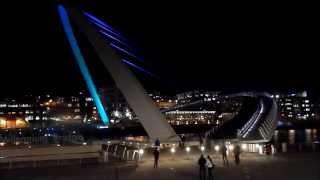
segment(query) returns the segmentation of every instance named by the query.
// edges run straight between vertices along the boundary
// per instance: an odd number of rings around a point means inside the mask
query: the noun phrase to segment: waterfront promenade
[[[102,180],[106,179],[111,180],[133,180],[137,179],[142,180],[166,180],[170,179],[175,180],[181,179],[186,180],[193,180],[198,179],[198,171],[197,160],[199,153],[188,154],[182,153],[172,155],[169,153],[162,154],[160,158],[160,164],[158,169],[153,169],[153,161],[150,155],[146,155],[143,160],[136,165],[135,163],[115,163],[84,165],[78,165],[55,167],[41,167],[24,169],[6,170],[0,171],[2,180],[13,179],[19,179],[28,180],[34,179],[49,180],[54,179],[58,180],[62,179],[93,180],[97,179]],[[216,179],[231,180],[274,180],[278,179],[285,180],[320,180],[320,153],[293,153],[279,154],[272,156],[268,156],[248,153],[242,154],[242,158],[241,165],[237,166],[234,163],[230,155],[229,160],[230,166],[223,166],[220,155],[210,153],[216,165],[214,172]]]

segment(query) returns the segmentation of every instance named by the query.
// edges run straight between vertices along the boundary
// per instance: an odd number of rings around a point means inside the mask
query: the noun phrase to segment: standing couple
[[[200,180],[206,180],[207,175],[206,172],[207,170],[208,174],[208,180],[213,180],[213,170],[215,165],[214,164],[210,156],[208,155],[206,159],[203,155],[202,153],[198,161],[198,164],[200,168],[199,176],[200,174]]]

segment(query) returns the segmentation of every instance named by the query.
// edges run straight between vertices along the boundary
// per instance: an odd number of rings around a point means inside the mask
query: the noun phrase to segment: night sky
[[[137,72],[139,78],[147,89],[171,92],[203,88],[211,90],[309,90],[316,94],[320,87],[317,62],[319,58],[319,28],[312,17],[288,14],[275,15],[271,13],[262,15],[246,13],[245,15],[226,13],[193,13],[189,11],[170,13],[131,13],[119,15],[111,15],[107,13],[111,8],[104,3],[100,3],[93,1],[84,1],[77,4],[109,22],[130,40],[144,60],[144,66],[159,77],[155,79]],[[26,92],[40,93],[45,91],[69,94],[85,87],[61,28],[56,11],[56,2],[50,1],[41,3],[5,4],[3,8],[12,9],[12,13],[1,12],[1,53],[0,68],[1,96],[20,94]],[[111,83],[107,73],[100,66],[99,61],[90,50],[91,47],[81,46],[87,50],[86,57],[98,86],[106,87]]]

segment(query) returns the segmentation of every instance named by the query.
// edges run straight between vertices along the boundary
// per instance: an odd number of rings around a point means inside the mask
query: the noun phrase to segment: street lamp
[[[217,151],[218,152],[220,150],[220,146],[218,145],[217,144],[214,148],[216,152]]]
[[[186,147],[186,152],[189,153],[191,149],[190,147]]]
[[[200,147],[201,152],[205,151],[205,147],[203,146]]]
[[[187,157],[188,155],[187,159],[191,159],[189,157],[191,149],[189,146],[187,148],[186,146]]]
[[[176,151],[174,147],[173,146],[170,150],[170,151],[173,155]]]
[[[140,155],[143,155],[144,154],[144,150],[142,149],[140,149],[139,152]]]

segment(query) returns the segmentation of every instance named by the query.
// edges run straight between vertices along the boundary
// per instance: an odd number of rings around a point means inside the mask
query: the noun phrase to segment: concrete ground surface
[[[160,161],[158,170],[153,168],[153,159],[149,156],[145,157],[138,165],[137,167],[132,164],[109,164],[97,165],[79,166],[51,167],[26,169],[4,170],[0,171],[0,176],[1,180],[13,179],[34,180],[68,180],[74,179],[77,180],[99,180],[166,180],[170,179],[175,180],[194,180],[198,179],[198,168],[197,164],[198,154],[193,154],[188,156],[181,152],[182,155],[161,154]],[[216,165],[214,170],[215,180],[284,180],[320,180],[320,153],[296,153],[292,154],[289,153],[285,154],[278,154],[273,156],[269,156],[253,154],[241,154],[241,164],[237,167],[233,161],[232,156],[229,156],[229,166],[223,166],[221,158],[219,154],[211,154]]]

